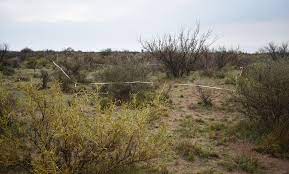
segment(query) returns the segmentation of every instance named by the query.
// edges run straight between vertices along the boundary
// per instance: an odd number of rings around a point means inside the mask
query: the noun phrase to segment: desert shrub
[[[72,93],[74,92],[74,88],[75,82],[71,79],[65,76],[62,72],[58,71],[56,72],[54,72],[53,75],[55,80],[57,80],[60,84],[62,91],[66,93]]]
[[[226,75],[224,83],[227,84],[236,85],[237,81],[237,76],[231,73],[227,73],[227,75]]]
[[[196,157],[207,159],[210,158],[218,158],[218,154],[215,152],[210,148],[200,144],[195,143],[197,142],[193,142],[190,140],[186,139],[177,143],[176,148],[177,153],[189,161],[194,161]]]
[[[33,51],[31,48],[27,47],[24,48],[19,52],[24,53],[32,53]]]
[[[216,50],[212,49],[212,50],[207,47],[204,47],[201,55],[199,59],[196,61],[195,65],[195,69],[202,70],[204,74],[204,75],[208,74],[208,76],[212,77],[214,72],[223,71],[225,67],[232,66],[236,66],[240,65],[240,58],[238,49],[228,49],[224,47],[221,47]]]
[[[44,58],[40,58],[38,61],[38,65],[41,67],[46,67],[47,68],[51,66],[52,64],[48,59]]]
[[[21,105],[17,117],[13,117],[13,123],[17,125],[17,131],[10,131],[10,127],[5,127],[4,132],[0,137],[0,164],[2,169],[7,168],[15,168],[15,166],[22,166],[30,173],[110,173],[115,170],[149,161],[159,157],[165,152],[167,136],[163,128],[151,130],[148,120],[151,115],[151,108],[149,106],[145,108],[132,110],[127,106],[117,107],[112,103],[109,108],[100,110],[99,97],[93,93],[85,92],[76,94],[68,103],[66,98],[62,93],[59,85],[55,84],[48,90],[40,90],[30,85],[21,87],[22,97]]]
[[[251,122],[255,122],[257,127],[261,134],[269,134],[274,132],[276,143],[282,139],[282,144],[278,144],[286,149],[283,150],[288,151],[289,139],[288,135],[289,117],[289,108],[288,110],[289,102],[289,75],[288,77],[289,69],[289,61],[273,61],[275,62],[270,62],[251,65],[244,71],[241,77],[239,77],[237,86],[239,95],[239,101],[242,107],[242,110]]]
[[[8,92],[6,88],[4,86],[1,79],[0,80],[0,136],[3,132],[5,127],[9,126],[11,122],[11,120],[9,120],[9,115],[11,115],[13,113],[15,105],[16,105],[16,101],[15,99],[10,92]]]
[[[196,62],[201,56],[205,49],[209,45],[207,42],[210,36],[210,32],[202,34],[200,32],[200,27],[201,26],[197,25],[196,29],[192,31],[190,30],[186,31],[182,31],[177,35],[169,34],[159,38],[149,41],[142,42],[143,49],[152,55],[153,58],[157,58],[164,66],[169,77],[175,77],[173,78],[181,77],[184,75],[188,75],[190,71],[192,71]]]
[[[68,48],[64,48],[62,51],[62,53],[66,56],[70,56],[74,54],[75,52],[75,50],[71,47],[66,47]]]
[[[115,65],[108,67],[100,74],[102,81],[108,82],[113,84],[109,84],[104,87],[104,90],[108,92],[114,99],[122,101],[127,101],[131,99],[132,95],[136,94],[140,95],[143,94],[150,89],[151,85],[152,84],[138,83],[122,83],[125,82],[139,82],[137,81],[146,82],[148,79],[149,70],[144,61],[133,56],[132,57],[130,56],[125,59],[118,61]]]
[[[42,69],[41,72],[41,80],[42,82],[41,87],[42,89],[46,89],[49,81],[50,80],[48,71],[44,69]]]
[[[11,66],[0,65],[0,71],[1,71],[3,75],[10,76],[11,76],[15,74],[15,72],[14,68],[10,67]]]
[[[18,73],[15,78],[16,78],[16,81],[25,81],[26,82],[31,81],[31,78],[32,76],[26,73]]]
[[[62,69],[66,74],[66,75],[59,69],[57,68],[54,74],[53,73],[54,78],[60,82],[63,92],[74,92],[73,88],[77,82],[82,82],[80,83],[86,82],[85,79],[85,74],[81,73],[81,71],[83,68],[83,63],[81,59],[76,57],[70,56],[72,57],[64,57],[63,60],[62,60],[56,63],[62,68]],[[69,55],[68,53],[65,54]],[[68,77],[66,76],[67,74],[68,76]]]
[[[269,44],[262,49],[260,50],[263,52],[267,54],[271,57],[271,59],[275,61],[278,60],[283,59],[287,59],[289,58],[289,54],[288,41],[287,43],[285,42],[280,45],[273,43],[275,42],[270,42]]]
[[[33,69],[34,70],[34,74],[35,73],[38,63],[36,59],[34,58],[30,59],[29,59],[26,64],[26,67],[30,69]]]
[[[226,73],[223,71],[217,71],[214,73],[214,77],[215,77],[219,79],[224,79],[226,77]]]
[[[100,50],[100,55],[103,57],[111,55],[113,52],[111,48],[106,48],[108,49],[105,49],[101,51]]]
[[[219,70],[223,68],[228,65],[238,65],[239,61],[238,53],[238,49],[227,49],[224,47],[220,47],[219,49],[215,51],[214,56],[214,63],[215,67]]]
[[[213,105],[212,102],[212,97],[209,91],[208,90],[204,90],[204,89],[198,86],[196,87],[197,95],[199,98],[200,99],[199,104],[200,104],[206,107],[211,107]]]
[[[242,153],[244,154],[241,154],[225,160],[225,161],[220,162],[220,165],[224,167],[229,171],[231,172],[237,170],[242,171],[253,174],[256,173],[260,173],[262,167],[258,159],[252,154],[248,154]]]
[[[4,60],[5,60],[5,58],[8,52],[9,48],[8,44],[4,43],[2,44],[0,44],[0,65],[2,65]]]

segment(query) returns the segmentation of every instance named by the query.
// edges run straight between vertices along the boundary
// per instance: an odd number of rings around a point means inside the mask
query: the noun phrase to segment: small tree
[[[74,51],[75,52],[73,48],[69,47],[67,49],[66,47],[63,51],[63,53],[66,55],[64,56],[69,56],[73,55]]]
[[[33,50],[27,47],[24,48],[20,51],[21,59],[24,60],[29,57],[31,57],[32,53],[33,55]]]
[[[198,24],[195,30],[187,30],[189,31],[182,30],[178,35],[174,35],[168,34],[158,38],[148,41],[141,42],[143,49],[150,53],[153,57],[158,59],[164,66],[169,76],[177,77],[181,77],[185,74],[189,74],[189,73],[193,68],[194,63],[195,64],[196,60],[200,58],[201,55],[205,48],[209,45],[207,42],[210,36],[211,32],[209,31],[203,34],[200,33],[200,25]]]

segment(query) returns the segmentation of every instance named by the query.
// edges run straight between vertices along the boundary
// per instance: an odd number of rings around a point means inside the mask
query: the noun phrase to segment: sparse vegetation
[[[276,54],[277,60],[273,59],[269,51],[256,54],[243,53],[237,49],[220,48],[215,50],[209,47],[209,32],[202,35],[198,28],[194,31],[183,31],[178,35],[169,35],[155,40],[141,43],[148,48],[140,52],[119,51],[105,50],[101,52],[92,52],[76,51],[69,47],[61,51],[34,51],[26,48],[20,52],[6,50],[0,69],[3,75],[0,87],[0,173],[109,173],[116,174],[133,173],[146,174],[181,173],[286,173],[289,169],[288,105],[289,65],[285,54],[281,54],[281,47],[276,45]],[[283,53],[286,47],[284,43]]]
[[[237,170],[242,171],[253,174],[255,173],[259,173],[261,172],[261,168],[260,163],[257,158],[252,155],[246,154],[243,154],[230,158],[225,161],[224,161],[219,164],[226,168],[226,170],[231,172]]]
[[[214,158],[218,158],[218,154],[217,154],[210,148],[203,145],[198,144],[189,140],[183,140],[179,142],[178,143],[176,147],[178,153],[187,160],[190,161],[194,161],[196,158],[197,157],[204,159]]]
[[[210,93],[208,92],[210,91],[204,91],[204,89],[198,86],[196,88],[197,94],[200,100],[200,102],[199,103],[206,107],[211,107],[213,105],[212,102],[212,98]]]
[[[269,55],[272,59],[274,61],[282,59],[288,59],[289,55],[288,41],[287,43],[285,42],[280,45],[277,45],[273,42],[271,42],[261,50],[263,52],[269,54]]]

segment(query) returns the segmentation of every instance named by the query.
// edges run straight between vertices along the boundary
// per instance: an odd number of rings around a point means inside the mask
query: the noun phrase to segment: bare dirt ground
[[[195,87],[183,86],[173,86],[170,97],[172,101],[172,107],[169,116],[165,120],[166,123],[175,140],[174,144],[177,148],[176,153],[173,158],[169,160],[169,165],[168,169],[169,173],[183,174],[206,173],[257,173],[280,174],[289,174],[289,161],[275,158],[268,155],[261,154],[254,151],[254,145],[247,141],[229,137],[226,133],[230,127],[240,119],[241,115],[230,103],[229,99],[230,95],[227,91],[217,90],[211,90],[211,94],[213,99],[213,107],[205,107],[200,104],[198,94]],[[189,159],[182,154],[177,152],[187,147],[177,145],[182,141],[190,142],[195,145],[197,145],[193,155],[193,159]],[[252,163],[250,159],[254,159]],[[256,164],[253,162],[257,160]]]

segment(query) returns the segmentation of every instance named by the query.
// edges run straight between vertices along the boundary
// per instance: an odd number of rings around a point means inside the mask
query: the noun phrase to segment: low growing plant
[[[0,136],[0,165],[2,169],[12,169],[16,170],[18,166],[30,173],[110,173],[119,169],[137,164],[147,163],[154,159],[161,157],[165,152],[167,145],[167,136],[164,128],[152,129],[149,122],[152,108],[148,106],[141,109],[130,109],[129,104],[117,107],[112,103],[108,108],[101,108],[99,96],[93,93],[87,92],[79,93],[75,95],[68,101],[61,91],[59,84],[53,84],[51,88],[47,90],[38,90],[33,85],[28,85],[20,87],[21,97],[21,105],[13,109],[15,112],[14,117],[8,112],[0,113],[5,116],[1,118],[1,123],[6,116],[11,124],[1,124],[2,132]],[[5,107],[10,105],[4,103]]]

